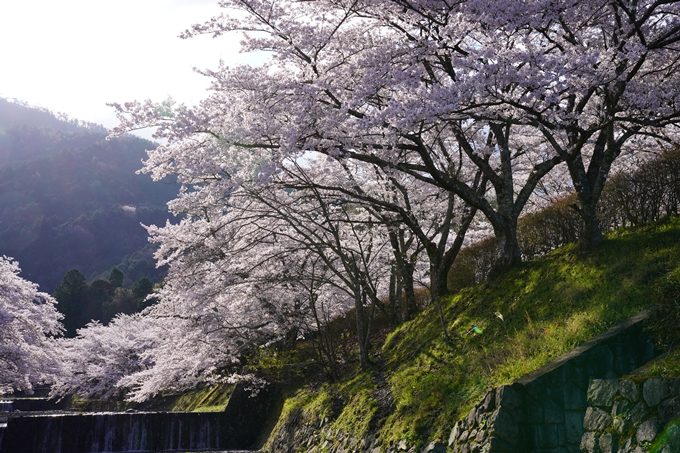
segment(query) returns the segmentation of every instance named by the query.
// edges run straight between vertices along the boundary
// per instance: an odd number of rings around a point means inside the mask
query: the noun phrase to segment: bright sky
[[[108,128],[117,124],[113,111],[105,103],[147,99],[162,101],[169,95],[176,101],[192,104],[205,97],[208,79],[193,72],[192,68],[217,68],[220,58],[229,64],[243,62],[246,56],[239,54],[238,35],[215,38],[204,35],[184,41],[177,36],[192,24],[202,22],[223,11],[214,0],[0,0],[0,97],[14,98],[80,119],[102,124]]]

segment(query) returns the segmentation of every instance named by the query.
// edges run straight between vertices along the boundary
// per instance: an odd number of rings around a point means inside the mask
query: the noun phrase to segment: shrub
[[[680,149],[664,152],[659,157],[640,163],[633,171],[621,172],[613,176],[605,187],[598,204],[598,217],[603,233],[620,227],[650,223],[680,213]],[[530,260],[544,255],[567,244],[577,242],[581,226],[576,194],[571,194],[540,211],[521,217],[518,222],[517,235],[523,259]],[[449,290],[456,292],[463,288],[473,286],[486,280],[495,257],[494,238],[490,237],[471,245],[460,251],[448,275],[447,283]]]
[[[640,225],[655,221],[667,216],[678,214],[680,206],[680,149],[662,153],[658,158],[641,163],[634,171],[619,172],[612,177],[603,192],[600,202],[600,216],[602,228],[606,230],[628,225]]]
[[[495,240],[492,236],[470,245],[459,252],[447,276],[447,286],[449,290],[455,292],[467,287],[473,286],[487,279],[491,267],[495,258]]]
[[[577,241],[580,224],[580,218],[576,207],[578,203],[576,195],[572,194],[535,213],[530,214],[519,219],[517,235],[523,259],[532,259],[546,254],[567,244]]]

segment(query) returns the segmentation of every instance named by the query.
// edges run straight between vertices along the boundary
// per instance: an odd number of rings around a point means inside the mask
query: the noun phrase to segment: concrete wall
[[[581,453],[580,444],[584,433],[583,422],[587,407],[587,393],[590,380],[618,378],[645,364],[659,353],[643,329],[642,323],[647,318],[647,312],[641,312],[603,334],[592,339],[543,367],[509,385],[490,391],[481,403],[471,410],[467,417],[455,424],[449,439],[449,448],[456,453]]]
[[[227,418],[221,413],[94,413],[83,414],[44,416],[29,416],[9,419],[2,445],[2,453],[78,453],[101,452],[156,451],[224,449],[233,448]]]
[[[0,453],[57,453],[134,452],[199,451],[249,449],[253,446],[265,425],[275,397],[274,390],[263,390],[254,397],[239,384],[234,391],[224,412],[155,412],[99,413],[10,416],[0,438]]]

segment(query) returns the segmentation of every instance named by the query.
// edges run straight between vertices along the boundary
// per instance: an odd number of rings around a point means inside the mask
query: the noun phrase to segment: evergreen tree
[[[75,337],[76,330],[84,326],[90,320],[86,318],[90,311],[88,306],[89,298],[89,289],[85,275],[77,269],[71,269],[66,274],[60,283],[55,289],[52,295],[59,302],[57,308],[64,316],[64,324],[66,331],[65,337]]]
[[[122,271],[121,270],[117,268],[113,268],[110,273],[109,277],[109,281],[111,285],[115,288],[118,288],[123,286],[124,275]]]
[[[148,295],[153,293],[154,286],[152,281],[147,277],[142,277],[134,283],[132,287],[132,291],[134,295],[137,300],[137,311],[140,311],[156,302],[154,299],[147,301],[146,298]]]

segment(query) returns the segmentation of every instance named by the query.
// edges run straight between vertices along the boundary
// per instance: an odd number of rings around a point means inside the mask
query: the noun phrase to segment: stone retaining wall
[[[290,453],[295,452],[318,453],[335,453],[370,452],[377,448],[377,452],[380,451],[374,436],[370,435],[363,439],[357,438],[338,429],[333,429],[328,418],[321,420],[303,420],[302,414],[298,413],[290,417],[272,439],[269,447],[265,451],[273,453]]]
[[[588,385],[591,379],[603,379],[618,378],[645,364],[659,353],[641,326],[648,313],[641,312],[601,335],[590,340],[545,366],[507,386],[490,391],[481,403],[471,410],[466,418],[456,423],[451,432],[448,444],[453,453],[579,453],[583,433],[583,421],[586,414]]]
[[[580,444],[583,453],[648,453],[654,449],[654,453],[680,453],[680,379],[667,379],[651,378],[640,382],[629,380],[592,380],[588,390],[588,405],[583,423],[585,431]]]
[[[389,445],[384,444],[371,433],[361,440],[331,428],[328,420],[304,420],[301,414],[289,417],[282,428],[273,436],[269,451],[274,452],[347,453],[351,452],[372,453],[547,453],[581,453],[580,447],[584,431],[583,424],[588,404],[588,384],[593,379],[618,378],[640,367],[659,354],[643,329],[642,323],[647,317],[647,312],[641,312],[603,334],[588,341],[545,366],[511,384],[491,390],[464,418],[456,423],[451,431],[447,446],[435,441],[420,449],[416,449],[405,440]]]
[[[296,453],[300,452],[311,453],[447,453],[446,446],[438,442],[432,442],[420,450],[408,444],[407,440],[402,440],[395,445],[382,446],[374,433],[369,433],[363,438],[358,438],[341,430],[332,428],[329,419],[319,420],[301,420],[299,414],[288,419],[282,428],[276,433],[267,449],[263,450],[264,453]]]

